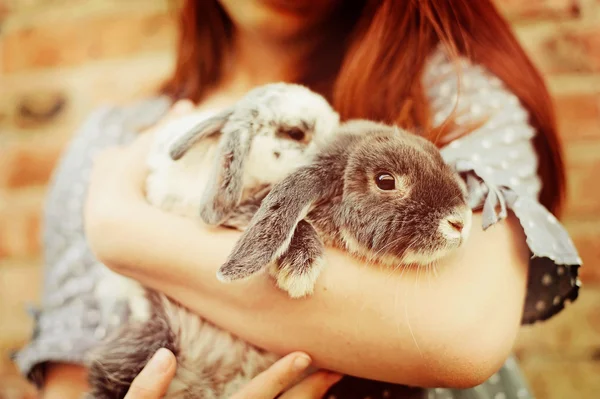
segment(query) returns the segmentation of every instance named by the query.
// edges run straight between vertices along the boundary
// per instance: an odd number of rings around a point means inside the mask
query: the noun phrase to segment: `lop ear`
[[[330,181],[324,174],[323,169],[316,164],[299,169],[274,186],[263,202],[226,261],[220,268],[217,274],[219,280],[224,282],[246,278],[257,272],[272,262],[287,250],[297,225],[308,213],[315,202],[325,195]]]
[[[251,123],[244,121],[229,121],[228,125],[222,132],[222,136],[217,149],[211,174],[200,204],[200,217],[206,224],[217,225],[224,221],[227,216],[240,203],[244,188],[244,167],[250,151],[253,139],[256,134]]]
[[[213,135],[221,131],[233,112],[231,108],[220,112],[217,114],[201,122],[173,142],[170,149],[170,155],[173,160],[177,161],[195,144],[202,139]]]

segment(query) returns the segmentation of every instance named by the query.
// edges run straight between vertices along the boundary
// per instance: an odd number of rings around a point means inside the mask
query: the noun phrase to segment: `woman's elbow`
[[[480,322],[476,327],[467,323],[455,329],[450,329],[448,333],[439,337],[438,346],[442,349],[439,356],[432,360],[428,367],[435,376],[438,382],[438,387],[461,389],[470,388],[481,384],[487,380],[500,369],[510,355],[516,338],[520,323],[513,320],[509,321],[505,319],[504,323],[493,320],[489,320],[489,323]],[[488,314],[489,319],[496,319],[493,317]]]
[[[446,356],[442,356],[443,363],[438,362],[431,370],[437,370],[438,387],[446,388],[463,389],[471,388],[481,384],[487,380],[500,369],[510,354],[512,346],[501,343],[494,345],[484,344],[476,342],[464,342],[457,346],[461,352]]]

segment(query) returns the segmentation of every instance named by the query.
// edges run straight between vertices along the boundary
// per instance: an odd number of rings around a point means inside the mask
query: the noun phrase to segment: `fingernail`
[[[160,348],[152,357],[149,362],[149,368],[153,371],[162,373],[166,372],[170,368],[172,356],[169,350],[164,348]]]
[[[331,385],[332,385],[338,382],[343,376],[343,374],[336,373],[334,372],[329,372],[326,378],[328,383]]]
[[[302,370],[307,368],[311,362],[311,360],[308,356],[304,355],[300,355],[294,360],[293,365],[296,370]]]
[[[173,105],[172,110],[173,112],[177,113],[181,113],[192,109],[193,108],[193,104],[191,101],[187,100],[180,100]]]

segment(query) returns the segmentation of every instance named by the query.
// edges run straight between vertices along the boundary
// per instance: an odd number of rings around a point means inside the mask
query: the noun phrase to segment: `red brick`
[[[555,102],[560,134],[566,145],[571,142],[593,140],[600,140],[600,94],[577,94],[575,95],[565,95],[555,97]]]
[[[4,376],[0,375],[0,399],[34,399],[41,398],[33,385],[26,382],[24,378],[15,373],[13,374]]]
[[[567,157],[567,168],[568,184],[567,191],[568,199],[565,211],[565,216],[577,219],[592,220],[598,220],[598,215],[600,215],[600,184],[598,184],[598,177],[600,169],[600,158],[590,159],[586,156],[576,157],[572,155]]]
[[[519,41],[536,66],[546,75],[567,74],[587,74],[600,72],[600,29],[598,25],[580,24],[563,24],[557,23],[538,28],[534,25],[528,26],[514,26]]]
[[[584,264],[580,271],[580,278],[584,284],[600,284],[600,247],[598,244],[600,241],[600,221],[587,228],[582,229],[572,228],[567,224],[567,228],[570,233],[575,245],[579,252]]]
[[[4,263],[0,262],[0,320],[2,320],[2,329],[0,329],[0,398],[9,398],[30,399],[34,398],[35,390],[20,377],[14,364],[10,361],[8,356],[10,352],[21,347],[30,338],[32,326],[32,320],[25,307],[28,304],[35,304],[39,302],[42,274],[41,264],[38,260],[21,263],[14,262]]]
[[[128,56],[143,52],[152,52],[163,49],[172,49],[174,36],[173,23],[171,16],[160,13],[141,13],[133,15],[107,15],[70,20],[38,26],[32,26],[9,32],[3,38],[4,54],[2,58],[3,70],[8,73],[34,68],[60,67],[80,65],[95,59],[108,59]]]
[[[16,188],[43,184],[47,183],[64,147],[64,143],[60,141],[53,143],[39,143],[36,139],[18,141],[7,146],[0,155],[0,187],[12,188]]]
[[[40,236],[41,219],[43,208],[43,202],[44,196],[40,192],[34,195],[30,193],[21,194],[7,195],[5,201],[0,204],[0,259],[10,259],[27,258],[39,255],[41,247]]]
[[[543,43],[543,53],[548,62],[546,69],[550,73],[595,73],[600,72],[600,29],[595,28],[593,29],[584,29],[572,31],[566,30],[553,36]]]
[[[556,316],[545,322],[524,327],[519,333],[514,350],[523,358],[538,355],[548,354],[562,358],[579,358],[600,346],[600,289],[597,285],[583,284],[579,298],[573,303],[566,305],[565,309]]]
[[[494,2],[505,17],[511,21],[532,20],[546,20],[551,19],[553,20],[574,18],[580,15],[580,0],[530,0],[526,1],[520,0],[494,0]]]

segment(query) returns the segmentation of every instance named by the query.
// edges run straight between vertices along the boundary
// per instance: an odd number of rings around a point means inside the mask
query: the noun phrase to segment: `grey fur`
[[[187,153],[197,144],[218,133],[220,137],[211,176],[200,207],[200,216],[206,223],[244,230],[277,179],[295,168],[308,163],[317,150],[338,125],[339,117],[322,97],[290,84],[269,84],[252,91],[233,107],[202,123],[180,136],[169,148],[170,159],[192,166],[203,159]],[[134,318],[94,350],[89,357],[91,399],[123,398],[134,378],[159,347],[167,347],[175,353],[178,363],[177,372],[165,397],[171,399],[207,399],[228,398],[280,357],[261,350],[220,329],[159,293],[146,289],[144,294],[151,309],[149,320]],[[153,203],[165,208],[177,203],[182,199],[164,190]],[[256,169],[257,160],[273,155],[279,167],[272,170]],[[258,142],[264,146],[258,149],[270,148],[271,152],[252,154],[253,147]],[[255,167],[250,179],[246,178],[247,167]],[[188,206],[182,215],[190,217],[190,210]],[[301,132],[300,139],[293,137]]]
[[[170,156],[174,161],[181,159],[189,149],[204,138],[212,136],[220,132],[233,112],[232,108],[221,112],[216,115],[205,120],[200,123],[180,137],[171,145],[170,152]]]
[[[322,245],[318,237],[326,244],[339,247],[369,261],[397,266],[418,256],[432,261],[461,245],[464,238],[449,239],[440,232],[440,224],[450,217],[463,225],[470,216],[466,189],[459,176],[443,160],[437,148],[425,139],[396,128],[373,122],[357,120],[349,122],[341,127],[331,143],[319,153],[312,164],[299,169],[275,185],[262,204],[225,263],[218,271],[218,277],[222,282],[247,278],[269,264],[281,288],[287,290],[292,297],[300,297],[311,293],[318,274],[317,268],[322,266]],[[374,176],[383,170],[408,183],[401,191],[379,191],[374,182]]]

